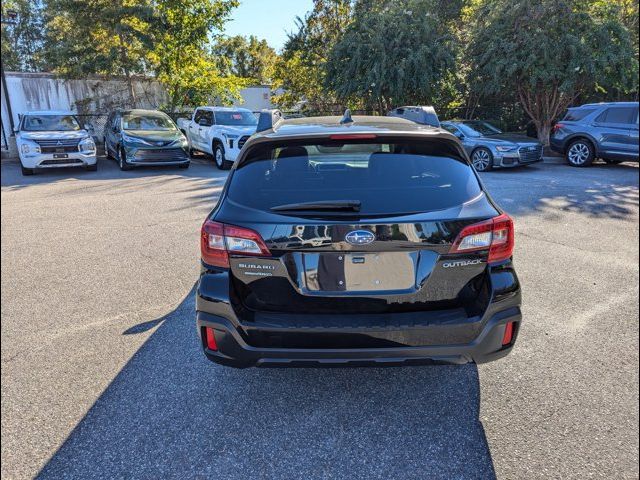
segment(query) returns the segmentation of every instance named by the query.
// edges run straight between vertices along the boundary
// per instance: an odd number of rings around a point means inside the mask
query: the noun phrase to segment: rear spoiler
[[[414,122],[420,124],[432,126],[440,129],[440,122],[433,106],[401,106],[403,107],[398,107],[388,113],[387,116],[403,118]]]
[[[283,120],[283,116],[281,111],[277,109],[264,109],[260,111],[256,132],[260,132],[268,130],[274,130]]]

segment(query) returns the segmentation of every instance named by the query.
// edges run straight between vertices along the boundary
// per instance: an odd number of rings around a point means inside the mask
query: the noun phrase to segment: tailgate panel
[[[303,261],[306,284],[306,288],[312,292],[338,292],[357,293],[382,291],[407,292],[415,289],[418,252],[347,253],[339,252],[334,253],[327,252],[323,253],[303,253]]]

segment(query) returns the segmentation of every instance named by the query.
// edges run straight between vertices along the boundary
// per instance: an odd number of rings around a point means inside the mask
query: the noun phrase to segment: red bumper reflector
[[[514,329],[514,323],[516,322],[510,322],[505,325],[505,329],[503,337],[502,344],[504,346],[510,345],[513,339]]]
[[[209,350],[217,351],[218,349],[213,328],[209,327],[205,327],[206,335],[206,345]]]

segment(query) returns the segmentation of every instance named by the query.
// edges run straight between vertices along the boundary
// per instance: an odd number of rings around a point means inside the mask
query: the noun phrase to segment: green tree
[[[253,35],[247,38],[242,36],[226,37],[219,39],[214,47],[213,52],[218,61],[221,71],[226,74],[248,79],[254,83],[268,85],[273,81],[274,68],[278,57],[274,49],[269,46],[266,40],[260,40]]]
[[[179,106],[194,106],[210,102],[228,104],[238,97],[240,89],[246,85],[247,81],[234,75],[224,75],[218,67],[219,63],[210,51],[213,33],[221,30],[232,9],[238,5],[238,0],[156,0],[156,33],[154,49],[150,55],[158,80],[164,84],[169,93],[170,103],[167,108],[172,110]]]
[[[308,111],[325,111],[335,107],[336,99],[332,92],[325,87],[326,64],[329,52],[341,37],[352,19],[353,0],[314,0],[314,7],[303,19],[297,18],[297,30],[289,35],[281,56],[276,64],[274,88],[282,88],[282,93],[273,97],[275,102],[283,108],[290,108],[304,101]]]
[[[432,104],[438,97],[444,85],[448,84],[455,65],[455,54],[454,39],[447,26],[436,13],[436,4],[428,0],[408,0],[404,2],[369,0],[359,2],[356,6],[354,20],[334,47],[327,63],[326,86],[345,102],[362,100],[366,106],[384,114],[393,106],[407,103]]]
[[[493,0],[479,3],[471,13],[470,43],[467,51],[472,71],[470,78],[481,93],[487,95],[511,91],[515,92],[520,103],[536,126],[540,140],[547,145],[552,122],[580,93],[593,91],[599,86],[615,87],[623,91],[637,89],[638,62],[633,50],[630,33],[619,20],[608,17],[596,18],[589,10],[589,2],[578,0]]]
[[[56,72],[72,77],[79,77],[89,74],[117,74],[126,76],[130,97],[134,107],[137,100],[133,86],[132,75],[149,72],[148,52],[154,47],[154,12],[152,0],[48,0],[47,9],[49,16],[47,24],[47,51],[48,60]]]
[[[1,55],[5,70],[14,71],[38,71],[46,68],[42,52],[44,41],[44,29],[43,6],[40,0],[8,0],[2,2],[2,12],[3,18],[9,10],[17,14],[14,22],[2,25]]]

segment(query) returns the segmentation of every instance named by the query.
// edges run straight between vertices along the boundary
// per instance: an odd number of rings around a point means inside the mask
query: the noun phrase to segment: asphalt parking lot
[[[198,229],[223,186],[225,175],[201,158],[188,170],[164,168],[120,172],[114,163],[101,159],[98,173],[60,170],[22,178],[17,163],[2,162],[2,354],[2,478],[211,478],[396,478],[401,479],[502,478],[638,478],[638,166],[633,164],[576,169],[556,164],[538,164],[522,169],[490,172],[482,177],[494,197],[516,220],[516,262],[524,293],[524,322],[515,351],[504,360],[480,366],[364,369],[229,370],[206,361],[199,347],[194,326],[193,288],[198,275]]]

